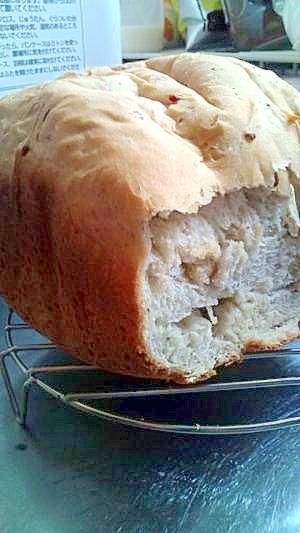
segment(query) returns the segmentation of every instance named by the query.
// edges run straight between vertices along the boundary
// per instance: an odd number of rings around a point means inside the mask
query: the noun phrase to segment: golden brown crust
[[[299,114],[300,98],[297,92],[276,77],[241,62],[209,56],[184,54],[180,57],[161,58],[117,68],[92,69],[82,73],[70,73],[53,82],[30,88],[0,100],[0,288],[9,302],[25,319],[59,345],[84,360],[96,363],[108,370],[140,376],[152,376],[186,383],[190,380],[181,370],[162,367],[151,355],[144,337],[145,315],[142,299],[143,268],[151,245],[146,230],[148,220],[157,213],[174,211],[195,212],[217,194],[260,185],[274,187],[273,172],[280,170],[279,185],[283,187],[290,168],[298,178],[300,169],[299,133],[296,124],[288,117]],[[250,143],[247,134],[255,135]]]
[[[249,352],[266,351],[277,351],[281,349],[283,345],[298,339],[300,338],[300,333],[298,330],[282,336],[279,341],[275,343],[263,341],[253,340],[249,340],[243,348],[243,353]]]

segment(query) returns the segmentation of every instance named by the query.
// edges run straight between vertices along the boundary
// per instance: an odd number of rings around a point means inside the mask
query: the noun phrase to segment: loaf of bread
[[[8,301],[26,321],[74,356],[113,372],[190,383],[211,377],[218,366],[240,360],[247,349],[274,349],[299,336],[300,292],[300,248],[298,203],[300,196],[300,94],[273,73],[234,59],[202,54],[184,54],[179,56],[162,57],[113,68],[96,68],[65,74],[56,80],[24,89],[0,100],[0,289]]]

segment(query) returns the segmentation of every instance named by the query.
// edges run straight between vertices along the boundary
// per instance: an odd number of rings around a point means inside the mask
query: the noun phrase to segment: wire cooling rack
[[[1,371],[12,409],[17,421],[22,425],[26,426],[29,393],[33,387],[37,387],[64,404],[80,411],[100,418],[135,427],[160,431],[188,434],[207,435],[218,435],[252,433],[289,427],[300,423],[300,404],[299,408],[299,416],[277,417],[273,419],[248,423],[237,423],[229,425],[209,424],[201,424],[201,411],[199,415],[199,423],[181,423],[169,421],[154,421],[144,417],[116,413],[111,406],[107,409],[100,404],[109,400],[111,404],[120,400],[132,401],[138,399],[150,402],[158,399],[162,402],[171,397],[209,393],[213,393],[214,397],[223,392],[232,395],[236,392],[257,394],[258,389],[273,389],[277,387],[300,386],[300,376],[295,376],[255,379],[242,379],[244,364],[239,365],[238,379],[224,381],[222,372],[215,380],[198,385],[188,386],[173,386],[163,385],[159,382],[112,376],[108,379],[109,374],[102,372],[99,368],[85,365],[73,360],[65,364],[50,363],[42,366],[27,363],[28,359],[38,360],[38,355],[50,350],[57,350],[56,346],[48,341],[40,342],[41,338],[33,342],[26,342],[26,338],[38,335],[29,325],[21,321],[11,308],[9,309],[5,327],[6,349],[0,352],[0,361]],[[245,356],[245,361],[266,359],[258,364],[264,365],[266,361],[290,357],[299,358],[300,364],[300,345],[296,347],[288,347],[276,352],[268,352],[250,353]],[[23,378],[17,395],[13,365],[21,372]],[[64,390],[66,376],[71,384],[71,392]],[[62,383],[56,384],[54,379],[59,376],[64,376]],[[21,335],[25,342],[16,342],[16,337]],[[72,386],[80,389],[80,393],[72,391]],[[48,354],[47,361],[52,359]],[[92,376],[92,381],[87,376]]]

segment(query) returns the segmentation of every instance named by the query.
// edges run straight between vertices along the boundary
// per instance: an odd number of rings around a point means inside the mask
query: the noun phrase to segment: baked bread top
[[[0,101],[0,139],[2,149],[0,155],[1,172],[10,174],[15,164],[15,156],[29,172],[42,167],[44,174],[49,171],[67,182],[86,175],[94,175],[111,189],[114,198],[121,193],[124,204],[124,188],[130,197],[134,196],[137,204],[146,218],[165,211],[194,212],[201,206],[208,204],[215,195],[263,185],[270,187],[284,187],[288,172],[300,177],[300,135],[300,96],[298,91],[274,74],[236,59],[203,54],[183,54],[179,56],[162,57],[114,68],[94,68],[81,72],[68,73],[53,81],[26,89]]]

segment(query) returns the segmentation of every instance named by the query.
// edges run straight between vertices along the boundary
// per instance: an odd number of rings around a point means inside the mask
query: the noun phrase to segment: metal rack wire
[[[284,377],[264,379],[250,379],[227,381],[222,381],[220,375],[215,382],[189,386],[163,386],[159,383],[146,385],[143,379],[131,388],[130,381],[128,390],[108,390],[102,387],[101,372],[99,368],[78,363],[40,366],[31,366],[26,363],[26,354],[41,353],[45,350],[55,350],[56,346],[49,342],[15,343],[15,334],[24,331],[34,332],[30,326],[20,321],[12,309],[9,309],[5,329],[7,348],[0,353],[0,365],[1,371],[12,409],[18,423],[25,426],[28,410],[28,397],[33,386],[40,388],[46,393],[67,405],[88,414],[119,423],[145,429],[186,434],[209,435],[218,435],[252,433],[289,427],[300,424],[300,407],[298,416],[268,420],[261,422],[230,425],[179,424],[170,422],[159,422],[147,420],[142,417],[130,416],[116,413],[110,410],[91,405],[92,401],[143,398],[150,399],[156,397],[163,399],[171,396],[210,392],[255,390],[263,388],[268,389],[276,387],[300,386],[300,376]],[[59,374],[70,375],[78,374],[82,376],[88,372],[97,373],[97,390],[93,391],[75,392],[70,393],[62,391],[54,385],[49,383],[49,378]],[[248,353],[244,359],[279,358],[291,356],[300,356],[300,347],[288,347],[275,352]],[[9,360],[17,367],[23,376],[20,398],[16,393],[9,365]],[[240,365],[241,374],[244,365]]]

